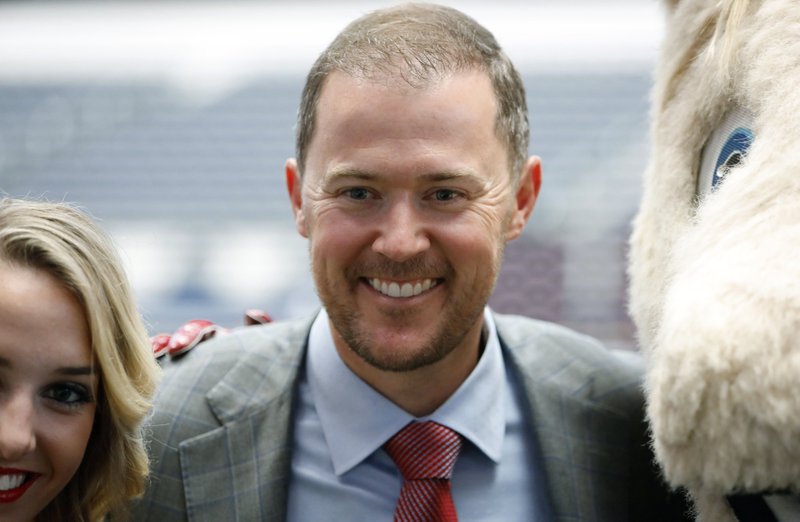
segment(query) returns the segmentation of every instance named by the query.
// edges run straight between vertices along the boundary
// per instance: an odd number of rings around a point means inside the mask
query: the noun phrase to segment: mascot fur
[[[736,498],[757,498],[775,516],[751,515],[755,520],[800,520],[800,224],[800,0],[666,0],[668,21],[652,94],[651,121],[651,158],[645,174],[643,197],[630,242],[630,308],[647,363],[646,391],[655,452],[668,483],[687,489],[703,522],[750,520],[734,507]]]

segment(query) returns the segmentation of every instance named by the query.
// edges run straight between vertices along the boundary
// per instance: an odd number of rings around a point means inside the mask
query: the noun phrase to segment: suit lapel
[[[520,337],[512,322],[501,316],[497,320],[502,343],[518,372],[528,400],[528,414],[544,467],[555,519],[560,521],[597,520],[624,521],[628,519],[628,490],[630,483],[629,459],[628,455],[630,426],[628,419],[619,413],[585,398],[595,384],[585,371],[575,369],[576,359],[564,345],[554,343],[550,337],[541,335]]]
[[[269,330],[253,327],[239,335],[240,342],[247,348],[239,361],[207,395],[208,406],[222,425],[218,428],[181,443],[179,448],[189,518],[194,521],[241,520],[284,521],[291,461],[291,418],[294,387],[304,354],[310,322],[299,326],[290,324],[270,326]],[[554,342],[546,335],[531,334],[531,328],[515,328],[513,320],[498,315],[496,319],[502,343],[519,375],[528,400],[528,415],[542,456],[555,519],[563,522],[583,520],[627,520],[628,490],[630,485],[628,452],[629,420],[621,414],[587,398],[594,386],[591,373],[574,367],[579,358],[571,353],[569,345]]]
[[[605,410],[593,407],[585,402],[554,394],[544,390],[530,390],[536,387],[529,382],[526,386],[530,399],[530,416],[534,433],[538,441],[545,469],[554,511],[558,520],[608,520],[623,521],[627,519],[629,475],[628,467],[627,436],[628,427],[626,422]]]
[[[256,348],[245,352],[239,361],[207,395],[207,404],[223,426],[180,444],[180,457],[185,483],[185,494],[189,518],[194,521],[253,520],[282,521],[285,517],[291,459],[291,410],[294,393],[294,387],[305,351],[304,347],[309,325],[304,323],[301,327],[271,326],[269,330],[252,327],[241,336],[242,345]],[[285,332],[276,332],[275,328],[284,328]]]

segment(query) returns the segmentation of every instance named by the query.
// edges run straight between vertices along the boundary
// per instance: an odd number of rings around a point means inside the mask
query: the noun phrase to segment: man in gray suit
[[[526,155],[529,137],[524,87],[516,70],[489,31],[458,11],[440,6],[412,4],[373,12],[351,23],[320,56],[308,76],[299,113],[296,158],[286,161],[286,181],[298,232],[309,240],[312,271],[323,309],[309,320],[248,328],[203,344],[167,368],[149,424],[152,479],[147,495],[135,506],[135,520],[239,520],[342,521],[417,520],[508,521],[642,521],[683,519],[685,505],[661,483],[648,448],[640,385],[641,368],[635,359],[612,354],[593,340],[557,326],[525,318],[496,315],[487,308],[506,242],[520,236],[538,197],[541,174],[539,158]],[[410,478],[390,446],[396,432],[421,425],[445,432],[454,441],[453,467],[444,476]],[[408,493],[421,484],[434,484],[435,493]],[[428,458],[414,450],[412,460]],[[402,509],[417,513],[408,519]]]

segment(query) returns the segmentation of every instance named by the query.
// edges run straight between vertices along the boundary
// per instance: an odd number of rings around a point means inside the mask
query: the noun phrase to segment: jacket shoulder
[[[291,386],[302,358],[310,321],[293,321],[272,323],[238,329],[228,334],[205,341],[180,358],[167,362],[153,402],[153,408],[147,422],[149,429],[167,436],[172,441],[181,440],[214,429],[247,407],[257,404],[263,395],[278,393]],[[214,402],[216,396],[223,396],[229,403],[221,404]]]
[[[262,357],[266,359],[283,356],[287,342],[300,351],[310,328],[310,320],[276,322],[255,326],[240,327],[226,334],[214,337],[197,345],[194,349],[176,358],[167,360],[163,364],[163,377],[158,388],[167,388],[174,384],[185,381],[186,376],[204,377],[200,381],[193,384],[197,390],[207,389],[234,367],[244,357],[251,356]]]
[[[302,359],[311,320],[245,327],[201,343],[182,357],[168,362],[154,399],[153,409],[143,428],[150,458],[150,483],[143,498],[132,505],[135,520],[185,520],[188,503],[186,495],[188,478],[183,453],[191,447],[225,439],[232,433],[246,433],[250,430],[235,429],[236,422],[246,423],[248,419],[269,417],[273,433],[280,433],[287,422],[284,405],[289,402]],[[268,440],[280,446],[273,436]]]
[[[609,349],[595,338],[553,323],[520,316],[497,314],[495,318],[501,341],[506,348],[523,379],[530,379],[557,388],[559,392],[612,409],[626,416],[640,417],[642,413],[644,363],[640,354],[636,352]]]

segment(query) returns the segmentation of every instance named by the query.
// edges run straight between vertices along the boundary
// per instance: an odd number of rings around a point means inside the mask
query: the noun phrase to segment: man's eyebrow
[[[7,359],[3,357],[0,357],[0,367],[9,368],[13,367],[12,366],[11,362]]]
[[[433,172],[421,175],[418,179],[424,182],[443,182],[457,180],[463,180],[471,183],[484,184],[485,180],[471,170],[456,170],[452,171]],[[323,183],[327,184],[336,182],[343,179],[348,180],[373,181],[380,178],[380,175],[376,173],[346,168],[348,169],[337,169],[330,172],[324,176]]]
[[[461,171],[454,171],[438,172],[422,175],[421,179],[427,182],[443,182],[456,180],[460,180],[472,183],[482,184],[486,181],[475,173],[469,170],[465,170]]]
[[[343,169],[335,169],[325,174],[323,178],[323,184],[331,184],[343,180],[350,180],[371,181],[376,179],[379,177],[377,174],[365,171],[354,169],[347,168]]]

